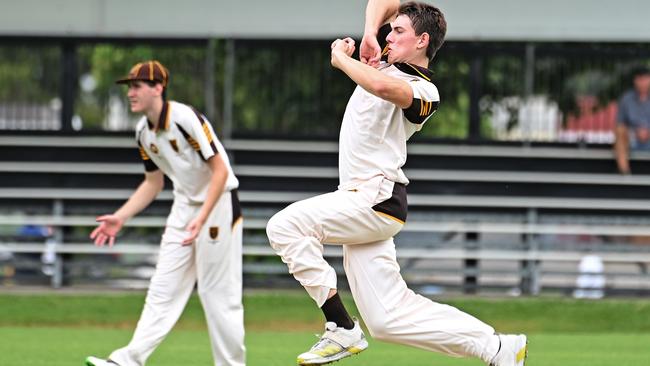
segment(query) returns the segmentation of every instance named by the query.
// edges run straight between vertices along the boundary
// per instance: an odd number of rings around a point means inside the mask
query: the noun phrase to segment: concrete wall
[[[0,0],[0,35],[111,37],[202,38],[208,37],[267,38],[330,38],[342,35],[358,36],[362,31],[365,0],[124,0]],[[614,1],[592,0],[439,0],[431,1],[445,12],[449,25],[448,40],[521,40],[604,41],[650,41],[650,0],[622,0]]]

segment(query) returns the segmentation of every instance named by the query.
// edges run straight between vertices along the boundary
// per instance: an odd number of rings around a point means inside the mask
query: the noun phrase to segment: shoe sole
[[[85,362],[85,366],[97,366],[97,364],[93,362],[88,359],[86,359]],[[110,365],[120,366],[115,363],[111,361],[107,361]]]
[[[305,360],[298,358],[297,362],[299,366],[318,365],[324,365],[336,362],[344,358],[356,355],[367,349],[368,345],[367,341],[365,339],[360,342],[356,344],[341,352],[331,356],[319,359],[311,360]]]

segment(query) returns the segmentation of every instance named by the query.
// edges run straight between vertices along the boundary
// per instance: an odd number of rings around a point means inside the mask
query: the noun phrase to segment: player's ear
[[[162,95],[164,90],[164,88],[161,83],[156,83],[154,86],[155,91],[156,89],[156,94],[158,95]]]
[[[419,37],[417,46],[419,47],[417,48],[427,48],[429,44],[430,38],[429,34],[425,32],[423,32]]]

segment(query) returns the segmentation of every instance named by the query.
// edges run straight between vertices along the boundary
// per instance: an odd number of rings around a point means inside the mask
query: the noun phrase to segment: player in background
[[[116,236],[125,222],[148,206],[163,188],[165,174],[174,184],[174,200],[161,241],[158,262],[148,290],[143,310],[132,339],[126,347],[113,351],[107,360],[91,357],[86,360],[87,366],[141,366],[169,332],[180,316],[196,284],[207,322],[215,365],[245,365],[245,358],[242,293],[242,218],[237,193],[238,181],[233,173],[226,153],[206,118],[188,105],[166,99],[169,74],[166,68],[157,61],[145,61],[134,66],[127,77],[116,82],[128,85],[128,97],[132,112],[143,114],[136,127],[136,138],[145,169],[144,180],[123,206],[114,213],[98,217],[99,226],[90,234],[96,246],[113,245]]]
[[[331,46],[331,64],[358,84],[346,107],[341,127],[339,143],[339,166],[340,184],[337,191],[294,203],[272,217],[266,228],[271,245],[323,312],[326,319],[325,332],[317,343],[308,351],[298,356],[299,365],[317,365],[329,363],[363,351],[368,345],[358,321],[348,314],[337,292],[336,272],[323,258],[323,243],[343,245],[344,267],[354,300],[371,335],[380,340],[412,346],[457,357],[476,357],[493,366],[522,366],[526,357],[527,340],[525,335],[497,335],[491,326],[451,306],[436,303],[409,290],[400,273],[393,237],[403,226],[407,215],[406,187],[408,181],[401,168],[406,160],[406,142],[431,116],[438,106],[440,98],[427,65],[442,44],[446,30],[446,22],[440,10],[428,4],[411,2],[401,4],[396,0],[369,0],[366,11],[366,26],[360,52],[361,62],[351,58],[356,46],[351,38],[335,40]],[[382,50],[388,62],[379,62],[382,52],[377,37],[378,28],[390,20],[391,31],[385,39],[388,45]]]
[[[631,174],[630,164],[629,160],[630,150],[634,152],[639,151],[650,151],[650,68],[643,66],[633,69],[633,88],[625,92],[619,99],[616,119],[617,123],[615,131],[616,140],[614,144],[614,150],[618,169],[621,174]]]

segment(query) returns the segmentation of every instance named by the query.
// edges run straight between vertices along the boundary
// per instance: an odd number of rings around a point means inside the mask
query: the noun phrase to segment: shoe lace
[[[311,350],[316,350],[322,348],[323,348],[329,344],[332,343],[330,339],[326,338],[320,338],[318,342],[311,347]]]

